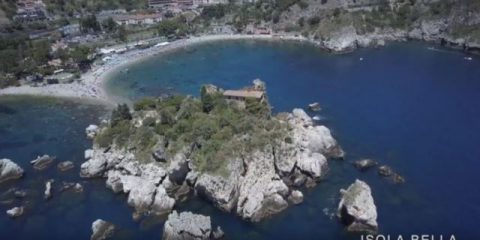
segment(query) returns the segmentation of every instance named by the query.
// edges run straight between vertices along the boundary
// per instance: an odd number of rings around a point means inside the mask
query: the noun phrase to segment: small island
[[[255,80],[253,86],[238,90],[224,90],[212,85],[202,86],[200,99],[189,96],[173,96],[144,99],[134,104],[134,111],[130,112],[128,105],[119,105],[112,113],[111,118],[98,128],[94,126],[89,127],[88,133],[94,140],[93,148],[85,152],[86,162],[81,165],[81,176],[87,178],[104,177],[108,187],[117,193],[122,192],[128,194],[128,202],[135,210],[134,217],[139,218],[145,215],[170,213],[174,207],[176,202],[184,200],[192,192],[210,202],[221,210],[234,213],[246,220],[256,222],[282,211],[292,204],[299,204],[304,196],[299,190],[303,186],[311,187],[316,185],[328,171],[328,158],[342,158],[344,153],[331,134],[328,128],[316,125],[303,109],[295,109],[290,113],[273,114],[267,98],[265,84],[259,80]]]

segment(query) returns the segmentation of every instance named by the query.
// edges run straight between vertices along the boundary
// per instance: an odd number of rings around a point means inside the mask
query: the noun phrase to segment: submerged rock
[[[315,102],[308,105],[308,106],[311,111],[315,111],[316,112],[321,111],[321,107],[319,103],[317,102]]]
[[[36,170],[43,170],[50,166],[53,162],[55,159],[55,157],[52,157],[48,155],[42,155],[44,156],[39,156],[35,159],[31,161],[30,162]]]
[[[345,190],[340,190],[342,197],[339,204],[337,215],[347,227],[347,231],[356,232],[364,232],[373,234],[377,232],[378,228],[377,219],[377,212],[371,192],[370,187],[364,182],[357,179],[356,181]]]
[[[222,239],[224,236],[225,235],[224,232],[220,226],[216,226],[218,227],[212,232],[212,239]]]
[[[98,219],[92,223],[92,234],[90,239],[93,240],[103,240],[112,238],[115,230],[115,226],[111,223],[103,220],[102,219]]]
[[[389,178],[393,183],[398,184],[405,183],[405,181],[404,177],[394,171],[391,167],[384,165],[380,166],[378,169],[379,176],[380,175],[384,177],[389,177]]]
[[[164,224],[163,240],[175,240],[182,239],[197,240],[210,239],[212,229],[210,217],[197,214],[194,214],[190,212],[181,212],[179,215],[175,210],[168,216],[168,220]]]
[[[362,171],[365,171],[377,165],[378,163],[375,161],[371,159],[360,159],[362,160],[358,160],[353,163],[356,168]]]
[[[388,177],[392,175],[393,173],[393,171],[389,166],[383,165],[378,168],[378,172],[381,176]]]
[[[9,159],[0,159],[0,183],[1,183],[8,180],[21,178],[23,176],[24,170],[15,163]]]
[[[18,217],[22,215],[23,215],[24,211],[24,207],[22,206],[20,207],[15,207],[6,211],[6,213],[9,217],[14,218]]]
[[[74,166],[73,162],[71,161],[63,161],[65,162],[60,162],[57,166],[58,170],[63,172],[66,171],[67,171],[73,168]]]

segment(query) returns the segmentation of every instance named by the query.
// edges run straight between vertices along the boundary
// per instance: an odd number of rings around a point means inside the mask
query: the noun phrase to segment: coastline
[[[20,86],[8,87],[0,90],[0,96],[15,95],[20,95],[43,96],[75,99],[100,102],[107,105],[116,105],[117,103],[124,102],[130,103],[130,100],[109,94],[106,88],[106,84],[111,75],[133,64],[146,60],[159,54],[194,45],[213,41],[230,40],[242,40],[249,39],[254,40],[295,41],[319,44],[302,36],[286,35],[256,35],[236,34],[234,35],[209,35],[178,40],[171,42],[167,45],[158,47],[154,47],[138,50],[132,50],[118,56],[102,65],[93,66],[90,70],[83,74],[80,79],[72,83],[46,85],[35,87],[26,85]]]
[[[82,74],[79,80],[72,83],[47,85],[35,87],[25,85],[5,88],[0,90],[0,96],[13,95],[43,96],[74,99],[74,100],[99,102],[106,105],[113,106],[119,103],[123,103],[132,104],[131,100],[123,98],[120,96],[109,94],[106,84],[112,75],[132,65],[159,55],[168,52],[198,44],[217,41],[240,40],[284,41],[290,41],[311,44],[318,48],[338,54],[351,52],[360,47],[384,46],[386,41],[395,41],[422,40],[417,38],[409,38],[408,34],[404,32],[396,32],[387,34],[374,34],[367,36],[362,36],[348,37],[341,40],[342,36],[329,42],[309,38],[296,34],[274,34],[262,35],[256,34],[252,35],[246,34],[225,34],[196,36],[171,42],[167,45],[155,47],[155,46],[144,49],[137,49],[118,55],[113,59],[101,65],[95,65],[88,71]],[[433,42],[424,39],[425,42]]]

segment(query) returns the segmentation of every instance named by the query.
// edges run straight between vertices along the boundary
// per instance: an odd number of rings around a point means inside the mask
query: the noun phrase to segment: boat
[[[472,61],[474,59],[471,57],[464,57],[465,60]]]
[[[321,116],[317,115],[315,115],[315,116],[311,118],[315,121],[320,121],[322,119]]]

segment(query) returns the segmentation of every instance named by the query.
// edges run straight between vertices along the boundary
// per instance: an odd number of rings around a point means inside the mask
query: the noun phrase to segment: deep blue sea
[[[379,216],[380,234],[419,234],[454,235],[459,239],[479,239],[480,205],[479,171],[480,161],[480,58],[474,55],[471,61],[464,59],[467,55],[444,49],[431,50],[430,45],[418,43],[395,43],[379,49],[362,49],[346,55],[333,55],[308,45],[251,41],[210,43],[189,47],[130,66],[128,73],[117,73],[108,84],[111,93],[132,99],[172,92],[197,95],[200,86],[205,83],[212,83],[224,88],[236,88],[250,84],[253,79],[260,78],[266,82],[270,101],[276,111],[290,111],[295,107],[304,107],[313,101],[322,104],[322,123],[332,130],[334,135],[347,153],[344,161],[330,161],[330,171],[326,179],[313,189],[304,189],[305,201],[268,220],[256,224],[244,222],[237,217],[217,210],[201,200],[194,198],[178,205],[176,209],[211,215],[214,224],[221,225],[229,239],[361,239],[358,235],[346,234],[334,215],[339,198],[339,189],[348,187],[357,177],[371,185]],[[61,100],[40,100],[36,98],[0,98],[0,157],[8,157],[22,165],[26,171],[24,179],[0,185],[0,194],[12,186],[34,189],[25,215],[15,220],[7,218],[3,212],[14,205],[0,205],[0,239],[88,239],[92,220],[99,218],[111,221],[123,229],[117,238],[134,239],[157,239],[161,237],[163,220],[149,219],[138,223],[131,221],[131,213],[124,196],[113,194],[102,181],[84,181],[78,177],[79,166],[83,159],[83,150],[91,144],[84,136],[84,129],[90,123],[98,122],[105,113],[103,108]],[[375,171],[359,172],[350,163],[361,158],[371,158],[392,167],[407,179],[404,185],[395,185],[382,178]],[[53,167],[44,172],[34,171],[28,162],[43,153],[57,156],[59,160],[73,160],[77,167],[69,173],[60,173]],[[85,193],[56,193],[49,202],[42,198],[44,181],[51,178],[59,183],[63,180],[83,182]]]

